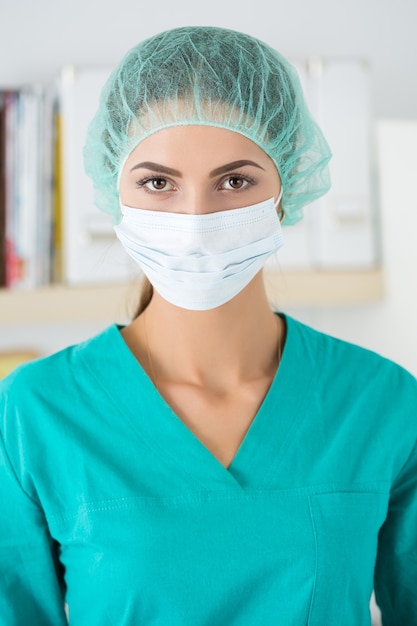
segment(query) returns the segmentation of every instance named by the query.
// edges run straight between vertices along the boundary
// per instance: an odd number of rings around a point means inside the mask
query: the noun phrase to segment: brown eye
[[[234,175],[229,176],[221,182],[220,188],[227,191],[237,190],[242,190],[248,186],[254,184],[255,182],[254,180],[246,176],[242,175]]]
[[[243,186],[245,181],[241,178],[237,177],[232,177],[228,179],[228,183],[232,189],[239,189]]]
[[[155,190],[161,190],[165,189],[167,182],[165,179],[161,178],[156,178],[152,180],[152,185]]]
[[[137,182],[137,186],[146,190],[150,192],[170,191],[173,189],[173,185],[166,179],[162,177],[151,177]]]

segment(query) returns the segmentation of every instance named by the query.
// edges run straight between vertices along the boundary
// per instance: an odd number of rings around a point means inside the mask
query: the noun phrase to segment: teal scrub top
[[[1,383],[0,526],[0,624],[6,626],[60,626],[67,623],[66,602],[71,626],[370,626],[369,600],[374,586],[385,626],[417,626],[417,380],[397,365],[369,351],[324,335],[286,316],[287,334],[282,360],[271,387],[229,467],[225,468],[166,404],[125,343],[116,324],[90,340],[17,369]]]

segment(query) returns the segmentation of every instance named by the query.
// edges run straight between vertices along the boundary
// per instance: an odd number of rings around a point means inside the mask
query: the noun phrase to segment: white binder
[[[335,270],[340,269],[368,269],[378,265],[378,215],[373,184],[373,147],[374,143],[370,88],[369,70],[365,63],[357,60],[322,60],[318,59],[303,63],[294,63],[299,73],[308,105],[314,118],[322,129],[333,153],[330,163],[332,186],[328,194],[304,209],[305,218],[298,224],[284,229],[285,246],[278,253],[278,263],[282,268]],[[270,264],[271,268],[277,262],[274,258]]]
[[[92,182],[84,172],[82,153],[88,126],[96,111],[101,90],[109,74],[109,69],[79,69],[69,66],[62,71],[59,87],[59,102],[62,119],[63,226],[63,281],[69,285],[84,284],[111,283],[129,279],[138,274],[138,268],[128,256],[114,234],[111,216],[103,213],[95,206]]]

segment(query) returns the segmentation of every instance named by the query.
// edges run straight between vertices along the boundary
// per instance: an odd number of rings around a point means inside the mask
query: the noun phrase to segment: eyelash
[[[249,187],[250,187],[256,184],[256,180],[251,177],[245,174],[237,172],[228,175],[221,181],[221,185],[222,184],[228,180],[235,178],[240,179],[241,179],[249,184],[245,185],[242,189],[230,190],[225,190],[228,191],[243,191]]]
[[[136,181],[136,186],[139,188],[144,188],[145,191],[151,193],[161,193],[156,190],[147,189],[146,184],[149,182],[156,180],[162,180],[170,182],[169,179],[159,175],[152,175]]]
[[[245,174],[239,172],[235,172],[230,174],[226,177],[221,180],[220,184],[222,184],[228,180],[235,178],[241,179],[247,183],[243,188],[234,190],[230,189],[224,191],[243,191],[247,188],[252,186],[256,184],[255,179]],[[169,179],[159,175],[152,175],[136,181],[137,188],[144,189],[145,192],[150,193],[160,193],[164,190],[159,191],[150,189],[146,187],[146,184],[152,181],[157,180],[163,180],[168,182],[172,185],[174,184]]]

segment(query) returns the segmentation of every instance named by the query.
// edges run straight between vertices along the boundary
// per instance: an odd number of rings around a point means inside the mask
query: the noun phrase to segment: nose
[[[183,199],[184,203],[182,208],[182,212],[195,215],[214,213],[223,209],[219,204],[219,201],[212,197],[210,193],[202,189],[196,188],[191,188]]]

